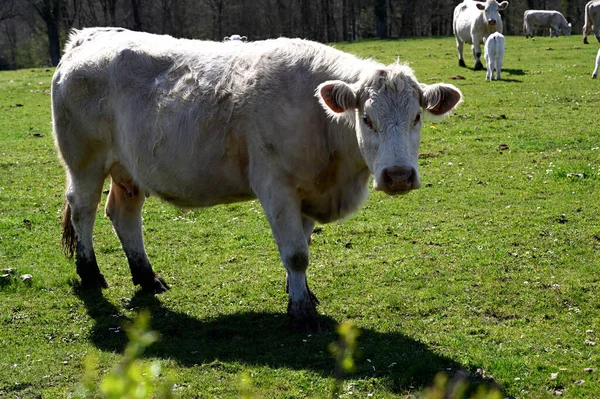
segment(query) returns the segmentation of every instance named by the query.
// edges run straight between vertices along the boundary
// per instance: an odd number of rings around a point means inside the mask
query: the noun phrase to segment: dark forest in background
[[[241,34],[255,40],[284,36],[305,38],[327,43],[368,38],[394,38],[416,36],[452,36],[452,13],[459,0],[229,0],[0,0],[0,69],[8,69],[56,65],[60,57],[60,51],[70,29],[95,26],[113,26],[189,38],[219,40],[228,35]],[[584,6],[588,0],[514,0],[503,14],[506,35],[522,35],[522,16],[526,9],[551,9],[561,11],[573,26],[573,34],[580,34],[584,23]]]

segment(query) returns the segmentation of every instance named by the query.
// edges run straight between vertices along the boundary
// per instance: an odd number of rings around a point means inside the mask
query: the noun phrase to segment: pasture
[[[286,326],[285,274],[259,202],[255,201],[195,210],[180,210],[150,197],[143,211],[146,248],[155,269],[172,288],[157,297],[144,296],[134,288],[124,254],[107,218],[99,209],[94,238],[98,263],[110,286],[100,294],[80,290],[73,260],[64,257],[60,245],[60,220],[63,204],[64,172],[52,143],[49,91],[52,69],[34,69],[0,73],[0,269],[13,268],[11,275],[0,279],[0,398],[76,398],[86,356],[97,357],[100,375],[118,362],[127,340],[120,326],[143,308],[151,311],[151,327],[163,337],[146,352],[144,362],[158,361],[175,386],[175,397],[239,398],[242,375],[252,380],[251,394],[258,398],[330,398],[335,366],[327,345],[337,340],[334,325],[348,320],[361,330],[356,371],[343,381],[340,397],[404,398],[422,391],[439,370],[452,375],[465,369],[474,375],[492,377],[509,397],[600,397],[600,140],[597,105],[600,101],[600,82],[591,79],[598,44],[583,45],[580,34],[569,37],[527,39],[507,36],[502,81],[485,82],[485,70],[474,72],[470,49],[465,49],[466,68],[459,68],[453,37],[335,44],[337,48],[386,63],[399,59],[410,63],[421,83],[450,82],[462,90],[466,100],[450,118],[423,124],[420,167],[423,188],[398,198],[375,192],[358,213],[344,222],[318,226],[314,233],[308,274],[311,288],[320,300],[321,323],[330,328],[321,334],[289,333]]]

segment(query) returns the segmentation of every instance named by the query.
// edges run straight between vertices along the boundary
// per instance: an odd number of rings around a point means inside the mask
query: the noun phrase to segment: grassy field
[[[485,82],[485,72],[459,68],[453,38],[431,38],[337,44],[336,48],[389,63],[399,58],[411,65],[422,83],[449,82],[461,88],[466,100],[450,118],[423,124],[420,169],[423,188],[405,196],[392,198],[376,192],[356,215],[343,222],[318,227],[313,236],[309,274],[310,286],[320,299],[321,322],[329,327],[348,320],[361,330],[356,372],[343,381],[340,397],[405,398],[423,390],[440,370],[452,376],[461,370],[494,379],[506,396],[525,398],[563,397],[600,398],[600,135],[597,107],[600,102],[600,82],[590,78],[598,45],[582,45],[580,36],[554,38],[507,37],[503,81]],[[54,150],[50,121],[50,68],[0,73],[0,269],[13,268],[12,276],[0,278],[0,398],[76,398],[86,356],[98,358],[100,376],[120,359],[127,340],[121,326],[141,309],[151,310],[151,327],[163,337],[146,352],[143,362],[160,361],[164,372],[175,384],[175,397],[238,398],[242,392],[241,376],[249,377],[255,398],[331,398],[335,362],[327,346],[338,338],[333,329],[317,335],[291,334],[286,328],[285,275],[260,204],[255,201],[198,210],[179,210],[151,196],[144,209],[146,245],[152,264],[173,289],[155,298],[142,295],[133,287],[125,257],[111,226],[100,209],[95,231],[97,261],[111,286],[100,295],[78,290],[74,262],[61,254],[59,221],[63,203],[64,173]],[[464,59],[473,66],[468,48]],[[24,273],[33,277],[22,282]]]

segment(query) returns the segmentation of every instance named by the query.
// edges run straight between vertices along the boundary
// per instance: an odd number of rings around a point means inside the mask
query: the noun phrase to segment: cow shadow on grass
[[[146,350],[145,356],[171,359],[184,366],[213,365],[218,368],[221,362],[232,361],[271,367],[313,371],[325,377],[334,377],[335,362],[328,347],[339,339],[334,327],[339,322],[327,316],[319,316],[319,321],[325,332],[317,334],[295,333],[289,331],[287,324],[287,315],[263,312],[248,312],[219,316],[212,319],[199,319],[180,312],[176,312],[163,305],[158,297],[138,292],[131,300],[124,304],[124,308],[137,310],[148,309],[151,315],[151,329],[160,333],[161,339]],[[469,370],[459,363],[449,358],[433,352],[425,345],[399,332],[384,333],[363,328],[357,345],[360,349],[357,361],[357,370],[352,374],[352,378],[374,378],[385,379],[390,391],[399,393],[421,389],[432,382],[435,375],[441,371],[457,380],[467,380],[473,391],[482,384],[502,389],[494,381],[475,372],[475,368]],[[74,292],[83,302],[89,315],[95,322],[91,334],[91,341],[100,350],[122,353],[128,339],[119,327],[131,320],[123,315],[123,311],[105,298],[101,291],[92,291],[74,287]]]

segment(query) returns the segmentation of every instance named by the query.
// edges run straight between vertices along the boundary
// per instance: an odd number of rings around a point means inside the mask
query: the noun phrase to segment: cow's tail
[[[74,253],[76,244],[76,237],[74,228],[72,223],[71,216],[71,207],[68,201],[65,201],[65,207],[63,213],[63,218],[61,224],[63,230],[62,235],[62,246],[64,251],[67,256],[72,257]]]
[[[583,31],[584,37],[591,29],[593,24],[592,23],[590,14],[589,10],[591,2],[588,2],[585,7],[584,16],[584,24]]]

